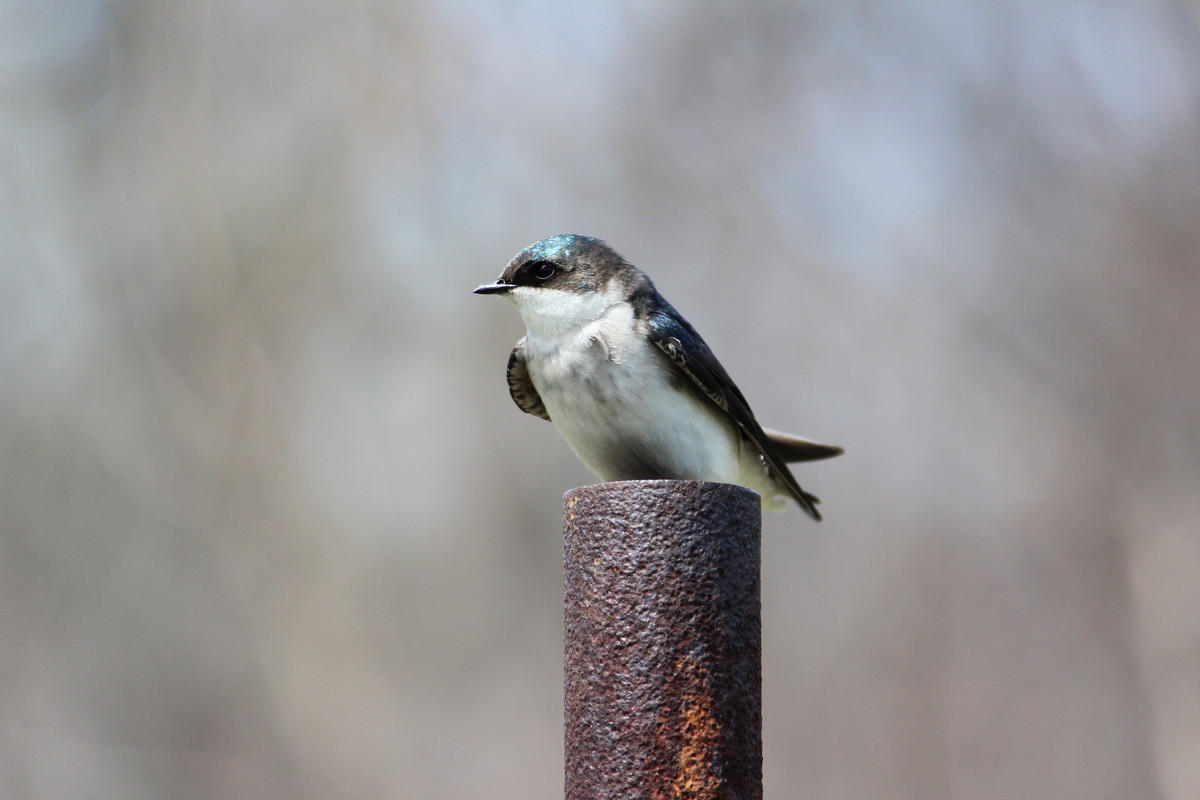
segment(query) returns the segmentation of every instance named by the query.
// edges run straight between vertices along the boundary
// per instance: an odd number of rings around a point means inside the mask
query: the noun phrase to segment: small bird
[[[824,459],[842,454],[842,448],[760,427],[742,394],[699,334],[658,292],[649,277],[599,239],[565,233],[536,242],[515,255],[495,282],[478,286],[476,294],[502,294],[514,303],[528,330],[511,352],[506,371],[511,396],[522,411],[552,422],[576,455],[604,481],[648,479],[705,480],[743,485],[758,492],[765,508],[778,509],[785,505],[778,495],[790,495],[810,517],[819,521],[818,498],[801,488],[786,463]]]

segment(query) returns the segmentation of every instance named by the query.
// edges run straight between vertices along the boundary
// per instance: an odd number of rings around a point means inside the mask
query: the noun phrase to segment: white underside
[[[643,334],[636,334],[631,306],[596,293],[580,294],[522,287],[509,292],[528,328],[525,353],[528,371],[556,428],[572,449],[602,480],[665,478],[738,483],[759,492],[768,507],[782,505],[755,448],[745,442],[725,415],[693,391],[676,389],[669,379],[677,369]],[[593,320],[583,325],[574,324],[579,319]]]

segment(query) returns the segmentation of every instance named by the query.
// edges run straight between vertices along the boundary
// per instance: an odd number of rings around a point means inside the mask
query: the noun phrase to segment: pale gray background
[[[546,424],[515,409],[502,381],[505,358],[523,328],[509,303],[469,294],[529,242],[560,231],[599,235],[653,275],[663,293],[701,329],[767,424],[845,445],[845,458],[797,470],[802,483],[825,499],[826,523],[814,525],[795,509],[768,517],[764,533],[765,780],[771,798],[1192,799],[1200,796],[1200,43],[1194,2],[629,2],[0,0],[0,798],[561,798],[561,493],[593,480]]]

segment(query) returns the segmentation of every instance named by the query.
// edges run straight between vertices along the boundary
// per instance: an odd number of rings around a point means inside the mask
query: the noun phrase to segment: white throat
[[[577,332],[582,328],[600,319],[611,306],[624,302],[622,298],[612,296],[604,292],[571,292],[554,289],[521,286],[513,289],[507,295],[516,307],[532,338],[552,341]]]

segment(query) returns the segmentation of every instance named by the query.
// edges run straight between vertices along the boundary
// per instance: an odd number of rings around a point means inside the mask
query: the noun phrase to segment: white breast
[[[649,340],[635,329],[632,306],[597,293],[582,294],[537,290],[534,298],[513,297],[527,325],[526,358],[531,377],[557,429],[579,457],[603,480],[658,478],[706,480],[741,483],[741,439],[721,413],[693,392],[671,384],[676,369]]]

